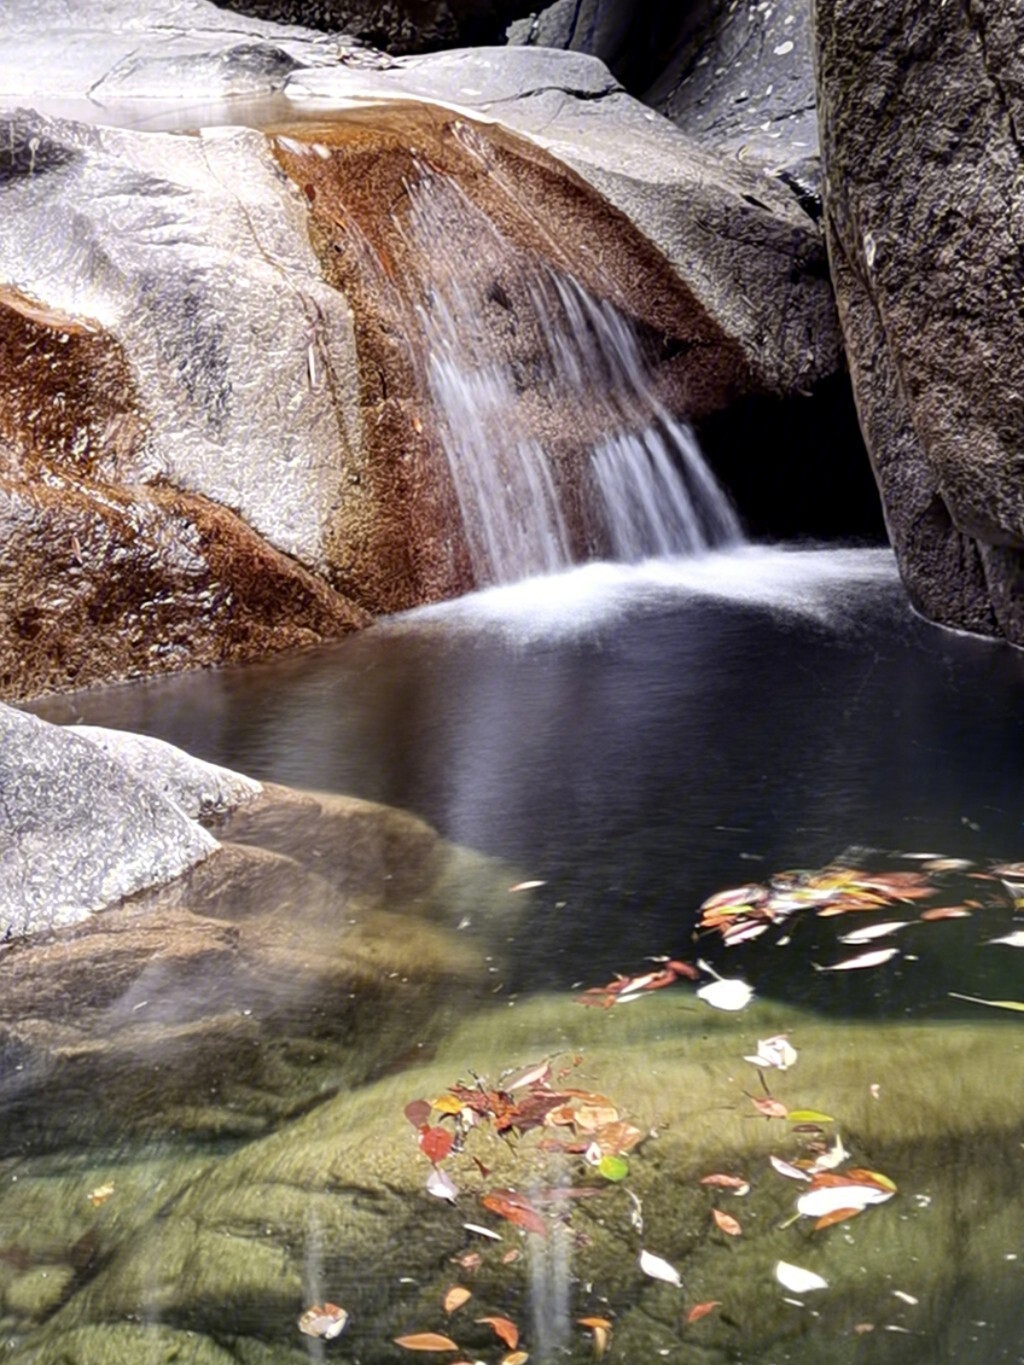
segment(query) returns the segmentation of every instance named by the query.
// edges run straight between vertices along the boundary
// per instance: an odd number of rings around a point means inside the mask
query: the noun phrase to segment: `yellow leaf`
[[[791,1122],[800,1123],[831,1123],[835,1122],[834,1118],[818,1111],[807,1109],[789,1111],[788,1117]]]
[[[444,1094],[430,1101],[432,1109],[444,1114],[456,1115],[460,1113],[463,1107],[462,1103],[452,1095],[448,1094]]]

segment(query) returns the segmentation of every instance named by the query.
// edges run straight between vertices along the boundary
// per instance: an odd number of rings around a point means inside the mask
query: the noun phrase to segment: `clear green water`
[[[260,666],[78,696],[40,707],[53,718],[139,728],[262,778],[337,797],[276,803],[217,832],[231,851],[161,902],[118,910],[79,939],[5,957],[0,1151],[0,1289],[5,1359],[40,1362],[501,1360],[510,1353],[481,1316],[508,1316],[532,1362],[595,1359],[589,1316],[611,1322],[606,1361],[983,1362],[1024,1360],[1019,1311],[1024,1263],[1021,1016],[956,1001],[948,992],[1024,1000],[1018,950],[986,942],[1015,926],[1013,903],[903,930],[900,956],[875,968],[832,974],[814,969],[871,949],[838,944],[852,917],[797,916],[788,944],[780,930],[734,949],[694,934],[699,903],[712,892],[790,867],[818,867],[852,846],[944,854],[980,867],[1021,856],[1021,658],[1008,650],[934,631],[908,615],[883,555],[750,552],[714,564],[583,571],[564,580],[414,616],[325,650]],[[567,1087],[603,1095],[644,1134],[621,1184],[602,1181],[579,1153],[552,1148],[550,1128],[506,1140],[482,1124],[442,1166],[459,1188],[454,1206],[426,1192],[430,1170],[404,1106],[549,1057]],[[891,1199],[822,1231],[793,1216],[800,1188],[768,1163],[810,1156],[840,1134],[853,1166],[884,1173],[899,1189]],[[685,982],[609,1010],[580,1007],[579,990],[647,969],[657,953],[704,959],[757,990],[744,1011],[716,1011]],[[745,1055],[781,1031],[799,1051],[795,1067],[765,1077],[779,1104],[830,1115],[817,1134],[760,1114],[750,1099],[766,1097]],[[523,1230],[480,1203],[494,1189],[514,1189],[540,1208],[548,1235]],[[302,1309],[327,1300],[346,1308],[350,1323],[334,1342],[299,1333]],[[774,1276],[780,1259],[822,1275],[829,1287],[793,1295]],[[461,1351],[409,1353],[393,1338],[430,1331],[450,1335]],[[681,1288],[643,1274],[644,1248],[679,1270]],[[709,1172],[744,1176],[748,1194],[700,1185]],[[457,1283],[473,1297],[449,1317],[441,1299]],[[918,919],[915,905],[858,917]],[[741,1224],[733,1236],[714,1223],[714,1207]],[[688,1323],[694,1305],[720,1305]]]

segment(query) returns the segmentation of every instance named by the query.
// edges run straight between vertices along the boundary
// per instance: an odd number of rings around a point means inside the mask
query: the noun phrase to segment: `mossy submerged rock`
[[[466,1012],[431,1064],[341,1096],[233,1155],[211,1158],[155,1221],[128,1218],[118,1250],[47,1326],[27,1336],[13,1360],[48,1359],[58,1340],[138,1312],[147,1290],[140,1265],[154,1266],[163,1322],[202,1329],[212,1341],[255,1336],[290,1360],[302,1307],[326,1297],[350,1310],[347,1349],[376,1364],[404,1358],[390,1340],[405,1331],[443,1330],[480,1355],[494,1338],[470,1318],[499,1311],[518,1321],[527,1348],[542,1361],[555,1350],[578,1362],[593,1358],[591,1342],[572,1320],[589,1313],[613,1319],[612,1360],[634,1361],[683,1347],[710,1361],[771,1360],[798,1349],[824,1362],[853,1362],[859,1349],[858,1322],[874,1324],[880,1361],[934,1361],[939,1338],[965,1341],[966,1317],[985,1318],[998,1342],[1016,1298],[1005,1272],[1017,1243],[1021,1207],[1013,1171],[1019,1133],[1000,1096],[1024,1080],[1015,1031],[995,1024],[861,1026],[823,1021],[776,1004],[753,1004],[740,1017],[715,1014],[679,991],[610,1011],[582,1011],[568,998]],[[583,1056],[571,1083],[605,1094],[651,1136],[632,1153],[626,1184],[562,1205],[545,1240],[523,1232],[480,1208],[478,1192],[512,1185],[542,1203],[542,1190],[593,1182],[578,1157],[540,1151],[535,1132],[514,1143],[471,1133],[467,1146],[493,1165],[484,1178],[466,1154],[444,1163],[461,1189],[456,1208],[431,1198],[423,1189],[429,1167],[401,1110],[411,1098],[435,1096],[470,1068],[493,1081],[504,1066],[575,1052]],[[769,1153],[792,1160],[802,1148],[790,1125],[758,1116],[743,1091],[760,1094],[744,1056],[759,1036],[787,1028],[800,1053],[794,1070],[771,1078],[772,1092],[793,1108],[805,1105],[831,1114],[855,1165],[881,1171],[899,1186],[892,1200],[845,1225],[809,1236],[808,1221],[786,1227],[801,1187],[770,1170]],[[818,1271],[831,1286],[803,1310],[788,1304],[773,1274],[780,1258]],[[683,1276],[684,1290],[643,1277],[636,1262],[640,1245],[667,1259]],[[474,1314],[445,1318],[440,1305],[445,1288],[460,1280],[472,1289]],[[752,1191],[742,1197],[701,1187],[698,1177],[716,1171],[745,1175]],[[723,1309],[690,1328],[683,1320],[694,1302],[721,1299]],[[712,1223],[713,1206],[740,1220],[742,1236],[726,1237]],[[464,1222],[488,1223],[503,1238],[500,1246],[465,1232]],[[460,1268],[449,1260],[473,1249],[484,1257],[479,1270]],[[634,1228],[629,1190],[643,1204],[643,1237]]]

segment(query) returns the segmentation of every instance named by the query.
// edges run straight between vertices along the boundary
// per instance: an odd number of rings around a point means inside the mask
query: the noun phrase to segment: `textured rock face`
[[[343,32],[391,54],[426,52],[440,48],[499,41],[509,20],[530,9],[529,0],[220,0],[221,8],[264,19]]]
[[[144,888],[170,881],[217,850],[216,841],[147,781],[141,780],[97,747],[69,731],[5,707],[0,707],[0,933],[17,936],[44,932],[77,923],[94,912]]]
[[[410,58],[382,71],[320,70],[298,73],[288,88],[323,98],[413,98],[448,102],[524,136],[565,166],[654,244],[720,335],[740,350],[747,375],[728,389],[714,381],[689,411],[712,412],[744,391],[782,393],[805,390],[840,366],[841,347],[820,232],[786,188],[760,173],[707,152],[624,92],[600,61],[581,54],[542,49],[494,48]],[[624,292],[629,275],[614,265],[624,234],[612,232],[615,214],[605,214],[603,240],[597,240],[573,219],[579,212],[571,202],[548,220],[561,227],[564,255],[575,263],[603,252],[597,263]],[[644,307],[645,290],[640,287],[629,302],[636,317],[673,336],[666,308]],[[564,204],[572,188],[553,186],[539,206],[551,213],[557,191]],[[694,307],[675,302],[685,318]]]
[[[1024,20],[1017,5],[999,0],[965,5],[816,1],[817,52],[829,250],[858,406],[904,580],[916,606],[937,621],[1024,642],[1024,409],[1020,377],[1024,358],[1024,318],[1020,298],[1024,60]]]

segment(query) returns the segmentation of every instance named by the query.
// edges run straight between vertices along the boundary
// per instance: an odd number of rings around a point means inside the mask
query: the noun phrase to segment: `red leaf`
[[[814,1225],[814,1231],[822,1230],[838,1223],[846,1221],[863,1211],[859,1208],[845,1208],[835,1210],[818,1218]]]
[[[489,1324],[500,1339],[507,1345],[510,1350],[514,1350],[518,1343],[519,1333],[517,1326],[508,1318],[501,1316],[487,1316],[476,1319],[477,1323]]]
[[[721,1301],[704,1301],[693,1306],[687,1315],[686,1320],[687,1324],[695,1323],[721,1305]]]
[[[482,1197],[483,1206],[516,1225],[542,1236],[546,1236],[548,1229],[546,1221],[527,1200],[511,1191],[495,1191]]]
[[[419,1143],[420,1148],[430,1161],[435,1165],[444,1160],[450,1153],[454,1144],[454,1137],[448,1130],[438,1126],[434,1127],[424,1125],[420,1128]]]

